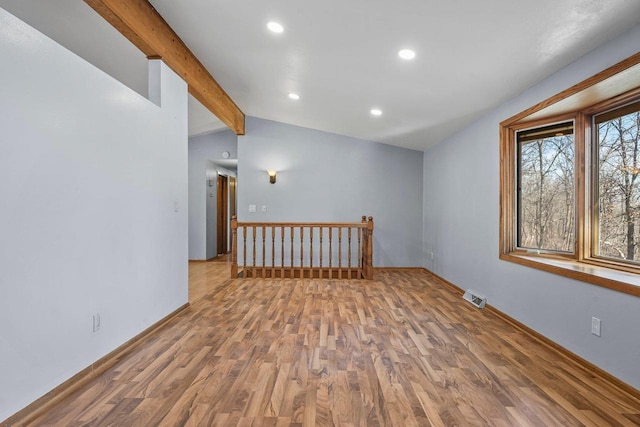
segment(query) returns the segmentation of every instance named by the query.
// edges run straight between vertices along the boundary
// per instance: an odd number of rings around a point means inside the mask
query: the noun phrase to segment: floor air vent
[[[464,293],[463,298],[468,301],[475,306],[479,308],[484,308],[486,304],[486,297],[480,294],[474,290],[473,289],[469,289]]]

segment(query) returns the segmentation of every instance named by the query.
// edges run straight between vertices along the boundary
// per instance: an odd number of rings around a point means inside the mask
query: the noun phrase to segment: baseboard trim
[[[227,255],[231,253],[229,252],[228,252],[224,254],[220,254],[210,258],[204,259],[189,259],[188,262],[191,263],[205,263],[213,261],[217,259],[218,258],[226,256]]]
[[[425,269],[421,267],[374,267],[374,272],[392,272],[397,271],[414,272],[421,271]]]
[[[455,292],[461,294],[459,295],[464,295],[464,291],[456,285],[433,272],[423,267],[424,268],[421,268],[422,272],[426,274],[434,277],[448,286],[452,288]]]
[[[27,424],[35,419],[90,381],[104,372],[120,361],[134,350],[134,346],[145,339],[150,335],[163,327],[170,321],[185,310],[189,308],[189,303],[186,303],[181,306],[169,314],[140,333],[76,374],[21,410],[0,423],[0,426],[7,427]]]
[[[595,374],[635,399],[640,403],[640,390],[637,389],[583,358],[522,323],[491,305],[487,304],[485,308],[494,315],[500,318],[534,339],[546,347],[559,354],[590,374]],[[452,288],[461,295],[464,295],[464,290],[447,280],[425,268],[421,268],[425,273],[430,275]]]

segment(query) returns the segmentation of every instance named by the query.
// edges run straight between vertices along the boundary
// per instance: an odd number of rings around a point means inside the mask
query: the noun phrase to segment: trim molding
[[[640,403],[640,390],[637,389],[607,372],[583,358],[525,325],[491,305],[487,305],[488,310],[495,315],[523,332],[528,334],[536,340],[547,347],[563,356],[567,359],[577,364],[584,370],[591,374],[597,375],[634,398]]]
[[[0,426],[5,427],[28,424],[35,419],[77,390],[119,362],[134,350],[135,345],[147,338],[150,335],[165,326],[170,321],[185,310],[189,308],[190,304],[186,303],[175,310],[134,337],[124,343],[109,353],[79,372],[24,408],[0,423]]]
[[[514,327],[525,333],[549,349],[557,353],[572,362],[576,364],[581,368],[589,373],[600,377],[622,391],[631,396],[640,403],[640,390],[637,389],[583,358],[515,319],[491,305],[487,303],[486,308],[489,312],[505,321]],[[461,295],[465,294],[463,290],[451,282],[425,268],[422,268],[423,272],[437,279],[451,288]]]
[[[592,264],[585,261],[579,262],[574,260],[528,255],[517,255],[513,253],[507,253],[499,255],[499,259],[520,265],[552,273],[594,285],[599,286],[638,297],[640,297],[640,290],[638,274],[600,265]]]
[[[396,271],[415,272],[419,272],[426,269],[419,267],[374,267],[374,272],[392,272]]]

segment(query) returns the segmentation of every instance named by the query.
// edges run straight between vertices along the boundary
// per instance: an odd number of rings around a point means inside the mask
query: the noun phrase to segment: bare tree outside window
[[[574,137],[572,123],[564,123],[548,127],[518,132],[518,246],[524,248],[565,252],[574,252],[575,210]]]
[[[597,185],[597,204],[594,208],[597,225],[597,233],[594,237],[595,255],[631,261],[640,261],[639,243],[640,223],[640,143],[639,131],[640,111],[627,112],[631,109],[638,109],[637,105],[604,114],[595,119],[598,162]]]

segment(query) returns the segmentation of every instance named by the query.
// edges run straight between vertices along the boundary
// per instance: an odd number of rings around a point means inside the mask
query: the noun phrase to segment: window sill
[[[560,275],[636,296],[640,296],[640,274],[631,273],[610,268],[577,262],[573,260],[554,259],[537,256],[517,254],[511,254],[501,254],[500,259]]]

